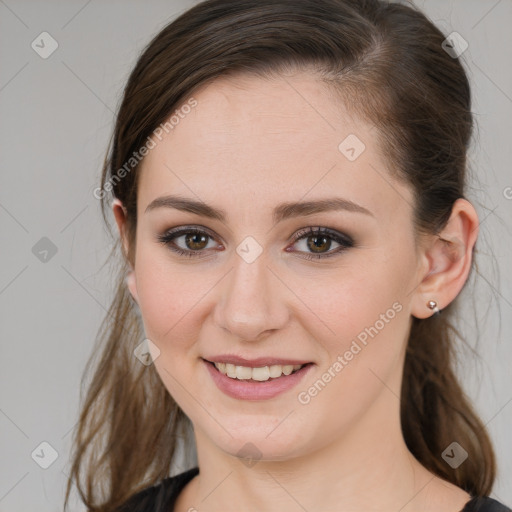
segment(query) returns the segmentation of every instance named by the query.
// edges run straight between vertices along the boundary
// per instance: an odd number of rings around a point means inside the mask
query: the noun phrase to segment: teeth
[[[252,374],[252,378],[253,380],[262,381],[267,381],[270,377],[269,366],[264,366],[266,367],[260,367],[251,369],[246,367],[247,371],[248,369]]]
[[[232,378],[236,378],[236,369],[235,365],[231,364],[226,364],[226,372],[227,376]]]
[[[282,366],[280,365],[273,365],[269,367],[269,374],[271,378],[277,378],[281,376],[282,372]]]
[[[222,373],[228,377],[240,380],[247,380],[266,381],[272,378],[278,378],[284,375],[289,375],[294,371],[299,369],[304,365],[275,365],[253,368],[252,367],[238,366],[228,363],[214,363],[216,368]]]
[[[251,368],[247,367],[240,366],[236,366],[235,369],[236,378],[242,380],[252,379],[252,372]]]

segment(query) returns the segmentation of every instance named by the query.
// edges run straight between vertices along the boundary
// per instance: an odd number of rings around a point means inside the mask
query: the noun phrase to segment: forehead
[[[387,171],[376,140],[376,128],[351,115],[332,91],[311,74],[299,73],[270,79],[251,76],[220,78],[201,88],[184,101],[195,100],[195,107],[178,110],[173,127],[154,139],[156,145],[143,160],[139,185],[139,206],[142,211],[152,199],[165,193],[199,198],[210,204],[216,201],[224,210],[226,202],[240,208],[238,214],[249,215],[250,206],[264,209],[282,201],[296,201],[307,195],[307,199],[331,196],[336,193],[360,203],[379,214],[397,208],[397,198],[407,198],[409,192],[403,184],[394,182]]]

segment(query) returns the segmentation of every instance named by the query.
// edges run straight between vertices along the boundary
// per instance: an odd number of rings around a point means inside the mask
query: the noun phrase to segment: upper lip
[[[304,365],[309,363],[312,361],[279,358],[277,357],[262,357],[251,359],[244,358],[236,355],[224,354],[226,355],[219,355],[203,358],[207,361],[214,363],[224,363],[233,364],[237,366],[256,367],[261,367],[275,365]]]

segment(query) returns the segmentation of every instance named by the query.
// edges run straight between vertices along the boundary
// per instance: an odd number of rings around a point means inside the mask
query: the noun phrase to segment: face
[[[404,350],[411,321],[411,292],[418,283],[420,273],[412,222],[412,191],[404,184],[393,180],[376,143],[376,128],[347,113],[340,101],[312,75],[298,74],[291,77],[268,80],[246,76],[219,79],[193,95],[194,107],[185,109],[174,128],[154,139],[156,145],[143,160],[139,184],[133,293],[139,304],[147,336],[160,352],[153,363],[165,386],[191,420],[197,433],[224,453],[236,454],[251,442],[265,459],[284,459],[303,455],[331,444],[349,431],[381,436],[386,431],[390,407],[397,409]],[[218,211],[215,218],[203,211],[152,202],[172,194]],[[238,380],[221,374],[210,362],[237,363],[236,357],[249,360],[238,373],[253,380]],[[291,207],[285,204],[338,200],[337,208]],[[308,363],[294,374],[258,381],[288,371],[284,365]],[[269,369],[251,371],[250,366]]]

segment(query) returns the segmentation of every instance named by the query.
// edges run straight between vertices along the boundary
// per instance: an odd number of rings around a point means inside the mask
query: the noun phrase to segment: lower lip
[[[231,378],[223,374],[211,363],[204,360],[203,361],[213,380],[219,389],[227,395],[233,398],[245,400],[264,400],[272,398],[296,386],[300,381],[309,371],[314,365],[310,363],[288,376],[284,375],[278,378],[266,381],[240,380]]]

